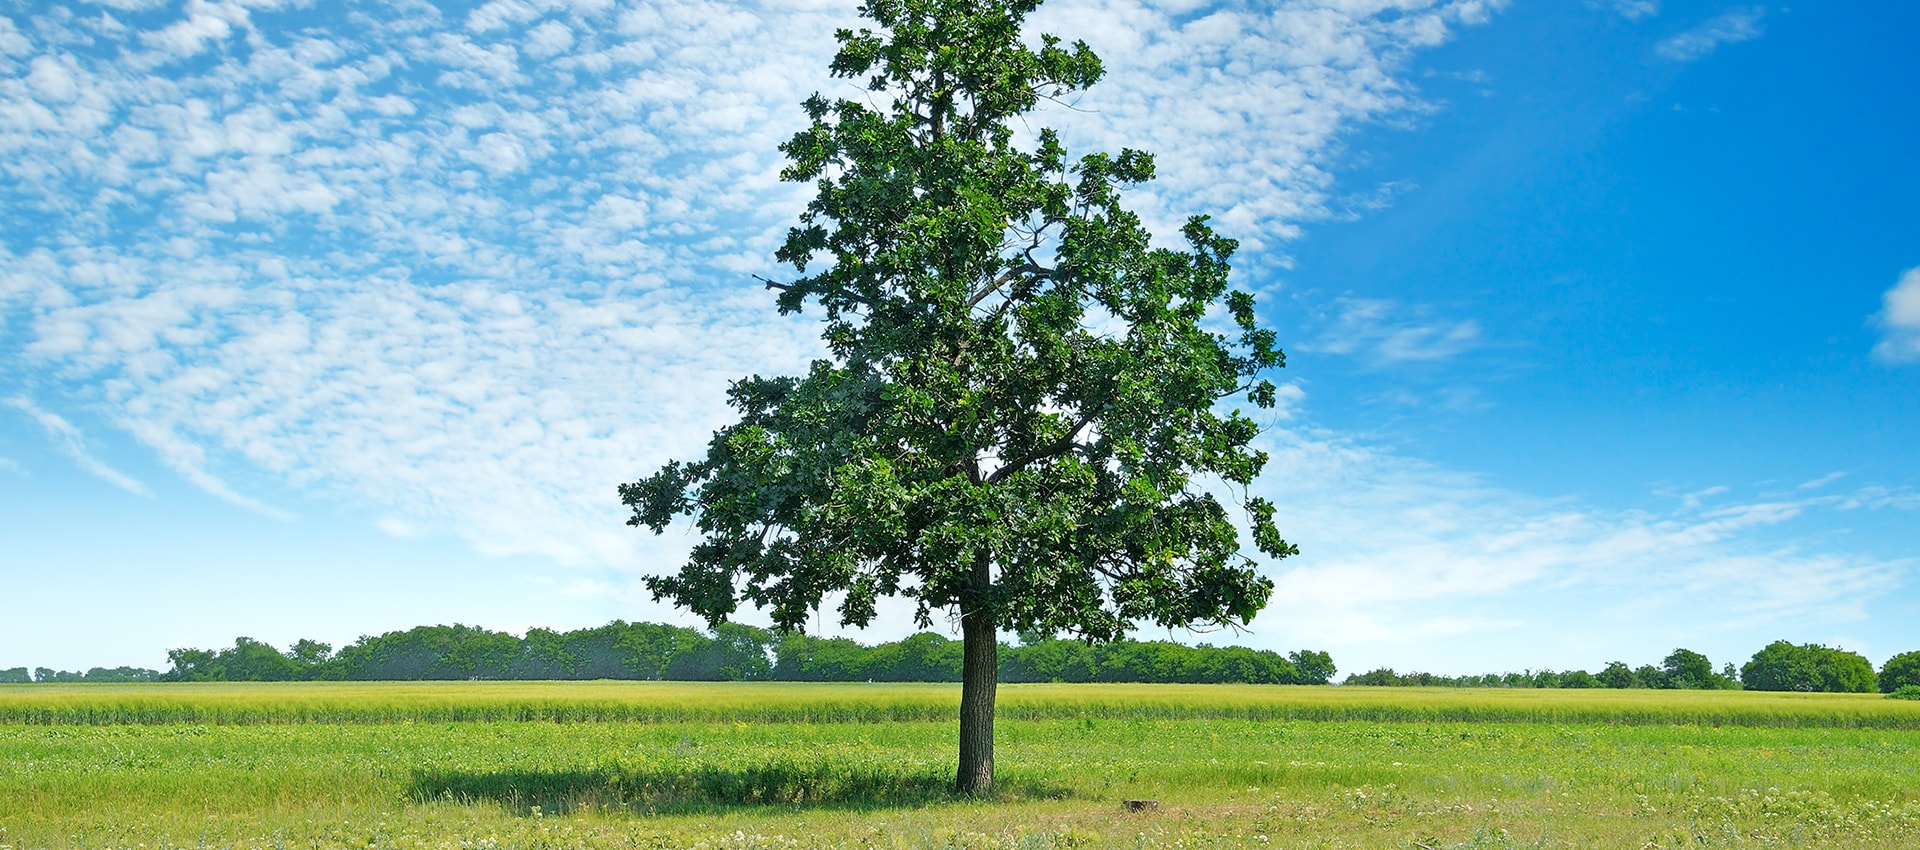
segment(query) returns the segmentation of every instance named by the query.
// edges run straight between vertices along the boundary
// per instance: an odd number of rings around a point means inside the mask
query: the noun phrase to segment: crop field
[[[1443,848],[1920,847],[1920,704],[1875,696],[1725,692],[1468,690],[1257,686],[1003,685],[997,740],[999,794],[992,800],[956,800],[946,790],[954,764],[956,685],[461,682],[435,683],[0,686],[0,848],[337,848],[863,847],[944,848],[1187,847]],[[1126,800],[1158,800],[1158,807],[1129,812]]]

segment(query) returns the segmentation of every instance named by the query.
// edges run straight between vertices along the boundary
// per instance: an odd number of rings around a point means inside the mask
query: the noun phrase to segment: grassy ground
[[[1000,800],[956,801],[946,794],[954,750],[953,689],[934,686],[756,686],[462,683],[429,685],[0,688],[0,848],[331,847],[1293,847],[1920,847],[1920,704],[1864,697],[1725,694],[1127,686],[1006,687],[998,739]],[[700,717],[647,722],[511,719],[562,716],[586,706],[606,717]],[[1127,813],[1126,799],[1158,799],[1157,811]],[[159,722],[194,712],[239,722]],[[102,722],[111,710],[142,722]]]

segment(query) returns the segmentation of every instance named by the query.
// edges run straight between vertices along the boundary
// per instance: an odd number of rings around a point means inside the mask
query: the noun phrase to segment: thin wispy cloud
[[[1908,363],[1920,361],[1920,266],[1904,272],[1894,286],[1883,295],[1883,307],[1873,320],[1882,333],[1882,338],[1873,350],[1874,355],[1882,361],[1892,363]]]
[[[1483,344],[1481,327],[1475,319],[1453,320],[1436,319],[1419,310],[1381,299],[1346,298],[1337,302],[1338,311],[1316,338],[1303,346],[1302,350],[1355,357],[1371,365],[1389,366],[1450,360]]]
[[[86,472],[119,488],[136,495],[151,497],[152,493],[143,483],[111,467],[97,458],[88,450],[82,433],[65,418],[40,408],[25,396],[15,396],[0,401],[30,418],[38,425],[55,446]],[[4,466],[18,472],[18,465],[7,459]]]
[[[1757,38],[1764,34],[1763,22],[1765,7],[1753,6],[1729,10],[1698,26],[1664,40],[1656,46],[1655,53],[1662,58],[1677,62],[1690,62],[1708,55],[1723,45],[1743,42]]]
[[[1658,0],[1586,0],[1587,7],[1612,12],[1630,21],[1658,15],[1662,6]]]

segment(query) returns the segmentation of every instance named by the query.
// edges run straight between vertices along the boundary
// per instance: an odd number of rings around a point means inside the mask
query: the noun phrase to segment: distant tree
[[[741,624],[722,622],[713,627],[713,637],[691,647],[674,657],[667,672],[667,678],[676,680],[717,681],[759,680],[768,678],[772,668],[773,635],[769,631]]]
[[[93,683],[128,683],[157,681],[160,677],[159,672],[148,669],[123,666],[114,668],[95,667],[90,669],[81,677],[82,681]]]
[[[1633,671],[1626,663],[1619,661],[1612,661],[1607,664],[1600,674],[1595,677],[1608,688],[1623,689],[1634,687],[1636,683]]]
[[[332,645],[307,639],[301,639],[291,647],[288,654],[295,661],[310,668],[314,668],[325,663],[330,659],[332,652]]]
[[[1605,687],[1604,683],[1593,675],[1583,670],[1571,670],[1562,674],[1560,678],[1560,688],[1587,689]]]
[[[1723,673],[1715,673],[1708,658],[1700,653],[1681,648],[1676,650],[1663,661],[1660,674],[1668,687],[1687,689],[1736,689],[1739,685],[1730,663]]]
[[[226,679],[232,681],[289,681],[304,678],[304,672],[294,660],[268,644],[245,637],[237,637],[233,647],[220,652],[215,663],[224,669]]]
[[[990,789],[1000,630],[1115,640],[1142,621],[1168,627],[1245,625],[1266,604],[1274,586],[1241,551],[1234,517],[1216,494],[1232,496],[1257,548],[1276,560],[1296,551],[1279,536],[1270,502],[1246,494],[1267,458],[1250,447],[1260,427],[1226,400],[1271,408],[1278,390],[1262,375],[1284,364],[1272,331],[1259,326],[1252,293],[1229,287],[1229,259],[1238,246],[1195,216],[1183,228],[1186,250],[1158,249],[1119,191],[1154,177],[1152,156],[1133,150],[1070,159],[1054,131],[1024,132],[1038,101],[1090,87],[1104,72],[1086,44],[1023,36],[1021,22],[1040,0],[869,0],[861,9],[878,30],[841,31],[832,74],[864,83],[871,93],[856,100],[808,99],[811,125],[782,146],[791,163],[781,176],[818,190],[776,257],[803,276],[771,285],[783,314],[819,307],[827,353],[802,377],[740,379],[728,394],[741,419],[715,433],[704,460],[670,463],[648,479],[619,488],[634,524],[661,532],[679,515],[694,516],[704,537],[677,574],[649,579],[650,590],[719,625],[744,602],[769,611],[779,629],[799,629],[835,594],[842,625],[871,623],[879,597],[910,598],[923,628],[941,611],[959,620],[963,643],[957,790],[971,794]]]
[[[1642,665],[1633,670],[1634,687],[1663,689],[1675,687],[1663,669],[1649,665]]]
[[[523,643],[515,635],[457,624],[451,625],[421,626],[402,632],[390,632],[377,636],[364,636],[341,650],[329,665],[328,677],[355,680],[444,680],[513,678],[515,665],[523,655]]]
[[[1783,640],[1777,640],[1756,653],[1741,669],[1741,681],[1748,689],[1772,691],[1872,692],[1876,687],[1876,680],[1871,663],[1856,653],[1816,644],[1795,645]]]
[[[172,668],[161,676],[164,681],[215,681],[214,672],[215,652],[193,648],[179,648],[168,651],[167,656]]]
[[[1344,680],[1343,685],[1386,686],[1398,686],[1404,684],[1404,680],[1392,668],[1377,668],[1377,669],[1358,674],[1351,674]]]
[[[0,669],[0,684],[20,684],[29,683],[33,681],[30,671],[25,667]]]
[[[1661,669],[1664,678],[1671,687],[1683,689],[1712,689],[1713,670],[1710,660],[1702,654],[1682,648],[1678,648],[1665,658]]]
[[[1878,689],[1884,693],[1890,693],[1904,686],[1920,686],[1920,651],[1897,654],[1887,661],[1877,676]]]
[[[1288,653],[1288,660],[1292,662],[1296,669],[1299,677],[1298,684],[1327,684],[1338,670],[1328,652],[1300,650]]]

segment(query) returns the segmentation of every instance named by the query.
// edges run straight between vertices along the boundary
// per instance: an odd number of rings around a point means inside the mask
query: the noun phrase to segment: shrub
[[[1909,684],[1903,685],[1887,694],[1889,698],[1912,700],[1920,700],[1920,684]]]

